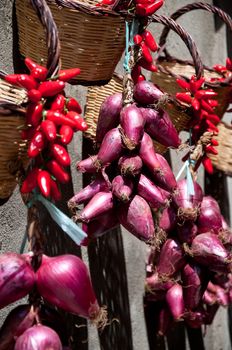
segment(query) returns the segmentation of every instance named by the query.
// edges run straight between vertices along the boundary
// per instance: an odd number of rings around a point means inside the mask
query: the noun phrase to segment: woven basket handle
[[[184,14],[194,10],[199,10],[197,9],[205,10],[209,12],[213,13],[219,16],[222,20],[228,27],[232,32],[232,18],[225,12],[219,8],[214,6],[207,3],[200,2],[196,2],[196,3],[189,4],[181,8],[175,12],[170,16],[175,22],[178,18]],[[159,43],[161,47],[162,46],[166,44],[167,37],[169,33],[170,29],[171,28],[165,27],[162,33],[161,34]],[[167,49],[163,49],[166,56],[171,58],[171,56],[168,52]]]
[[[48,50],[48,54],[47,63],[48,72],[47,79],[53,75],[57,74],[60,67],[60,43],[59,39],[58,30],[54,20],[50,9],[47,4],[45,0],[31,0],[31,3],[37,14],[39,19],[42,24],[46,29],[46,38]]]
[[[156,14],[152,16],[152,22],[156,22],[165,25],[165,30],[170,31],[170,29],[176,32],[184,42],[188,49],[192,57],[196,73],[196,77],[199,78],[203,75],[203,65],[195,43],[190,35],[185,31],[183,27],[176,23],[173,18],[172,18]],[[175,77],[176,77],[176,75],[170,71],[169,73]],[[162,45],[166,43],[164,41],[164,43]]]

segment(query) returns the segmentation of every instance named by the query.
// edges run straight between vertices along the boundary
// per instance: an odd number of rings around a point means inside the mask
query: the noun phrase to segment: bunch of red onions
[[[163,307],[160,312],[159,319],[160,323],[157,331],[161,336],[166,333],[172,322],[183,320],[191,327],[197,328],[203,325],[211,324],[220,305],[227,306],[232,300],[231,249],[232,235],[222,215],[216,200],[209,196],[204,196],[200,186],[194,181],[195,195],[188,195],[188,187],[187,180],[180,180],[177,185],[177,190],[169,207],[164,209],[160,215],[159,222],[159,228],[167,233],[167,239],[159,251],[151,250],[147,264],[146,293],[146,299],[154,302],[158,301],[162,303]]]
[[[120,223],[130,232],[140,239],[146,242],[154,241],[155,230],[153,217],[159,208],[167,207],[172,194],[175,190],[177,185],[175,178],[169,165],[163,156],[155,152],[153,138],[165,146],[175,148],[179,146],[180,142],[178,134],[167,113],[159,108],[153,107],[166,98],[165,94],[161,91],[151,82],[141,81],[134,86],[134,102],[123,107],[122,93],[118,93],[106,98],[101,107],[96,132],[96,140],[100,147],[97,154],[81,161],[77,165],[77,169],[82,172],[92,173],[94,177],[93,181],[69,200],[68,204],[74,213],[76,221],[84,222],[91,233],[91,225],[95,230],[97,235]],[[77,209],[82,204],[86,205],[79,213]]]

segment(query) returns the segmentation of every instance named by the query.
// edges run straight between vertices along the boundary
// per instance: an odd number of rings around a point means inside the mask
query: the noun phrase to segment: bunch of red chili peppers
[[[218,105],[218,101],[214,98],[218,95],[213,89],[202,89],[205,80],[203,77],[197,80],[193,75],[189,82],[181,79],[176,80],[178,85],[186,91],[184,92],[176,93],[176,97],[179,101],[187,104],[192,106],[193,110],[194,117],[191,123],[192,135],[192,139],[195,144],[202,134],[206,131],[214,132],[216,134],[218,133],[218,129],[216,125],[221,121],[217,114],[215,114],[215,109]],[[216,154],[218,153],[214,146],[217,146],[218,144],[217,140],[212,139],[210,145],[206,146],[205,151],[207,153]],[[202,162],[207,172],[212,173],[213,171],[211,160],[205,155],[202,160]]]
[[[65,96],[64,88],[66,83],[80,73],[80,69],[76,68],[65,70],[60,70],[57,76],[51,78],[46,80],[47,74],[48,73],[46,68],[37,64],[27,57],[25,63],[30,73],[28,74],[13,74],[5,76],[5,80],[12,84],[25,88],[28,92],[28,98],[29,102],[26,113],[26,122],[27,128],[21,132],[21,136],[23,140],[28,141],[28,157],[33,160],[33,167],[28,173],[21,187],[21,193],[29,193],[33,190],[38,187],[41,193],[46,197],[50,197],[56,201],[61,200],[61,193],[59,188],[59,184],[69,182],[70,178],[69,174],[65,169],[70,163],[70,158],[66,146],[71,142],[74,132],[79,130],[84,131],[88,128],[84,120],[80,115],[82,111],[80,105],[74,98]]]
[[[152,15],[163,5],[164,1],[165,0],[133,0],[135,1],[127,0],[123,0],[119,1],[115,0],[101,0],[100,2],[96,4],[96,6],[107,7],[107,6],[111,7],[116,11],[118,11],[127,10],[131,12],[134,11],[137,16],[143,17],[147,17]]]
[[[226,79],[228,77],[232,75],[232,60],[228,57],[226,60],[226,64],[225,66],[218,64],[213,66],[214,70],[220,74],[224,75],[223,76],[222,78],[214,78],[211,80],[217,80],[222,81]]]

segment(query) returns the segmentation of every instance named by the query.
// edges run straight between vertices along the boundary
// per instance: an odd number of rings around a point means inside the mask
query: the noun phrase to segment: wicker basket
[[[63,69],[78,67],[81,69],[81,73],[73,83],[84,84],[82,85],[106,84],[111,78],[115,68],[122,55],[125,44],[125,19],[114,12],[109,10],[104,10],[94,6],[99,0],[83,0],[83,2],[79,2],[75,0],[46,0],[49,6],[53,15],[54,20],[58,28],[61,45],[61,57]],[[22,55],[30,57],[38,62],[47,62],[47,55],[46,42],[43,28],[34,12],[30,0],[16,0],[16,10],[18,26],[20,51]]]
[[[7,198],[11,195],[16,185],[16,180],[18,172],[28,164],[28,158],[26,153],[27,147],[26,143],[21,141],[20,132],[23,127],[25,127],[25,114],[27,103],[27,94],[26,90],[14,86],[0,79],[0,199]],[[57,30],[54,25],[52,32],[48,26],[47,36],[48,48],[48,63],[47,67],[49,71],[48,76],[55,74],[59,67],[59,41],[57,38]],[[36,4],[35,8],[39,8],[38,14],[42,21],[45,17],[45,12],[47,18],[52,18],[51,13],[44,0],[32,0],[34,6]],[[0,72],[0,76],[2,79],[6,73]]]
[[[176,77],[183,77],[188,80],[195,72],[195,68],[194,70],[195,63],[184,61],[174,58],[168,53],[167,49],[163,49],[165,57],[158,57],[157,62],[158,72],[152,75],[152,81],[173,96],[175,96],[176,92],[180,92],[180,88],[176,82]],[[197,77],[204,75],[206,79],[206,85],[209,87],[213,87],[218,94],[217,98],[219,102],[219,105],[215,112],[219,117],[222,117],[228,107],[231,93],[231,88],[230,79],[222,83],[219,82],[215,83],[210,82],[210,78],[220,78],[221,76],[211,69],[204,66],[204,72],[200,69],[196,74]],[[199,9],[208,11],[217,15],[223,20],[230,30],[232,30],[232,18],[222,10],[209,4],[200,2],[190,4],[183,7],[174,13],[171,17],[174,21],[182,15],[191,11]],[[159,44],[161,48],[165,46],[167,37],[170,29],[165,27],[161,35]]]

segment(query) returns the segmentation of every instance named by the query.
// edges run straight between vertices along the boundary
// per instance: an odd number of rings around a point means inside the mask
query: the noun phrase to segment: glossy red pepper
[[[72,140],[74,132],[72,128],[70,126],[66,125],[62,125],[59,131],[59,133],[61,137],[61,142],[66,145],[68,145]]]
[[[78,113],[71,111],[67,113],[66,116],[68,118],[75,122],[75,129],[81,131],[86,131],[88,128],[88,126],[84,119],[81,117],[80,117]]]
[[[200,99],[208,99],[214,97],[218,96],[217,95],[217,93],[212,90],[198,90],[195,95],[195,98]]]
[[[209,119],[206,119],[206,124],[208,125],[208,129],[206,130],[218,133],[219,130],[218,129]]]
[[[228,57],[226,60],[226,68],[231,71],[232,69],[232,60]]]
[[[158,48],[158,46],[151,32],[147,30],[144,30],[142,33],[142,38],[143,38],[145,43],[147,46],[151,51],[156,52]]]
[[[202,163],[205,169],[209,174],[213,174],[213,166],[211,161],[207,156],[203,157],[202,162]]]
[[[204,101],[202,98],[201,103],[201,107],[209,113],[213,114],[214,112],[213,108],[210,106],[211,105],[207,103],[205,99]]]
[[[133,40],[135,45],[139,45],[142,41],[143,39],[141,35],[140,34],[136,34],[135,36],[134,34]]]
[[[194,76],[192,76],[190,80],[190,88],[192,93],[195,94],[202,86],[205,81],[205,78],[203,77],[197,80],[196,81]]]
[[[51,196],[54,201],[60,201],[62,196],[61,197],[61,193],[58,186],[57,182],[52,179],[50,181],[51,192]]]
[[[149,64],[145,59],[141,58],[138,63],[141,67],[149,71],[153,72],[157,72],[158,69],[157,68],[153,63]]]
[[[216,155],[218,154],[218,152],[213,146],[209,145],[208,144],[205,148],[206,152]]]
[[[186,81],[182,79],[176,79],[177,84],[182,88],[186,90],[189,90],[190,88],[190,84]]]
[[[215,139],[211,139],[211,145],[214,146],[218,146],[219,144],[217,140]]]
[[[65,100],[66,102],[64,95],[60,94],[58,94],[55,98],[51,105],[50,109],[53,111],[56,111],[63,112],[65,107]]]
[[[54,111],[48,110],[50,111],[45,111],[44,114],[45,118],[52,121],[57,125],[68,125],[74,129],[76,128],[76,124],[75,120],[72,119],[68,117],[68,116],[61,113],[56,111]],[[73,113],[75,113],[74,111]]]
[[[200,115],[200,120],[208,118],[208,112],[202,109],[200,111],[199,117]]]
[[[141,66],[137,64],[133,67],[131,74],[131,76],[133,80],[133,81],[135,85],[138,81],[138,79],[141,73]]]
[[[31,59],[29,58],[25,58],[24,63],[25,61],[25,64],[31,73],[31,74],[33,77],[43,81],[44,80],[46,79],[48,71],[47,68],[44,67],[38,64]]]
[[[142,55],[144,59],[147,63],[152,64],[153,60],[152,56],[148,47],[145,42],[141,42],[140,45],[142,51]]]
[[[213,66],[214,70],[219,73],[225,73],[227,71],[227,67],[224,66],[219,64],[217,64]]]
[[[192,107],[197,111],[200,109],[200,103],[198,99],[194,98],[193,98],[191,102]]]
[[[37,183],[39,188],[41,192],[45,197],[49,197],[51,192],[51,177],[49,173],[45,170],[41,170],[38,174],[37,179]]]
[[[80,74],[81,70],[78,68],[70,68],[72,69],[68,69],[59,71],[59,72],[58,76],[60,81],[66,82],[72,79],[78,75]]]
[[[46,166],[50,173],[61,183],[68,183],[70,179],[70,177],[69,175],[56,160],[51,160],[46,163]]]
[[[58,144],[54,143],[55,144],[52,144],[50,149],[51,151],[52,156],[54,157],[61,166],[69,166],[71,162],[70,157],[66,149],[62,146]]]
[[[26,120],[27,124],[31,125],[35,127],[38,126],[42,118],[43,106],[43,104],[42,103],[39,103],[35,104],[29,104],[28,108],[27,109],[26,116]]]
[[[212,107],[217,107],[218,105],[218,101],[213,99],[206,99],[206,102]]]
[[[212,122],[212,123],[217,124],[220,122],[220,118],[215,114],[208,114],[207,118]]]
[[[55,123],[53,121],[47,120],[43,120],[41,124],[41,129],[44,134],[49,141],[53,141],[55,140],[57,136],[57,132]]]
[[[28,96],[29,101],[36,103],[40,101],[42,97],[41,93],[36,89],[33,89],[29,90],[27,94]]]
[[[33,168],[27,175],[21,186],[20,190],[22,194],[29,193],[31,193],[33,189],[37,186],[37,177],[40,170],[41,169],[35,168]]]
[[[176,97],[179,101],[189,104],[193,103],[192,102],[192,98],[190,94],[191,93],[185,92],[187,93],[176,93]]]
[[[146,4],[137,4],[136,7],[136,11],[135,11],[138,16],[150,16],[156,12],[163,4],[163,0],[159,0],[147,6]]]
[[[36,89],[38,85],[34,78],[26,74],[11,74],[5,76],[5,80],[10,83],[14,85],[20,86],[28,90],[35,89]]]
[[[70,111],[74,111],[80,114],[82,113],[82,109],[80,105],[76,99],[71,97],[67,97],[69,98],[66,98],[66,108]]]
[[[28,156],[31,158],[35,158],[43,149],[45,145],[44,135],[39,131],[38,130],[32,138],[29,144],[28,151]]]
[[[58,81],[58,80],[56,81],[46,81],[41,83],[38,89],[41,93],[43,97],[50,97],[54,96],[63,91],[65,87],[65,83],[62,81]]]
[[[138,78],[138,82],[146,80],[145,76],[142,74],[140,74]]]

